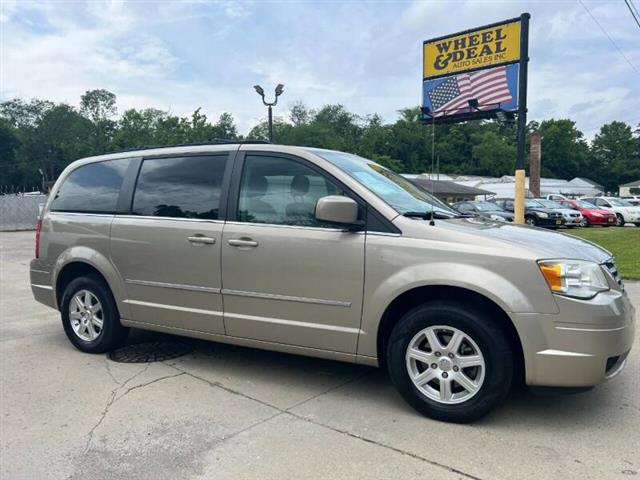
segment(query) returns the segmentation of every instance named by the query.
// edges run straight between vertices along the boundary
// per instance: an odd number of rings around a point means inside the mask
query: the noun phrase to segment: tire
[[[535,217],[530,215],[529,216],[525,216],[525,224],[532,226],[536,226],[537,225],[537,221]]]
[[[120,318],[116,303],[109,288],[101,278],[95,275],[87,275],[72,280],[64,291],[61,304],[61,317],[64,330],[71,343],[80,350],[87,353],[103,353],[121,346],[128,332],[128,328],[123,327],[120,322]],[[93,312],[88,312],[86,308],[87,302],[93,306]]]
[[[616,214],[616,223],[615,225],[619,227],[623,227],[625,225],[625,221],[623,216],[620,214]]]
[[[580,227],[581,227],[585,228],[590,226],[589,221],[584,215],[580,223]]]
[[[637,222],[633,224],[637,227],[640,227],[640,222]]]
[[[493,321],[490,316],[479,310],[468,309],[452,302],[436,301],[419,306],[405,314],[394,327],[387,345],[387,365],[392,381],[405,400],[420,413],[437,420],[458,423],[472,422],[484,416],[501,404],[510,391],[514,369],[514,358],[511,346],[505,334]],[[451,332],[452,328],[466,337],[451,359],[445,346],[440,357],[431,349],[425,332],[435,332],[441,344],[448,339],[441,334]],[[473,353],[477,349],[485,363],[482,367],[456,367],[456,362],[466,361],[470,363],[471,357],[462,355],[465,351]],[[453,393],[448,402],[442,400],[441,382],[445,376]],[[411,377],[419,375],[425,376],[430,370],[433,377],[420,389]],[[416,360],[407,355],[410,345],[428,356],[423,358],[426,362]],[[464,370],[464,377],[460,381],[470,379],[475,388],[465,389],[456,380]]]

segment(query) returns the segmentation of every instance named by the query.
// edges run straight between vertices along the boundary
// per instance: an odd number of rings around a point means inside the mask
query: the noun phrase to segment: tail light
[[[35,247],[35,259],[39,258],[40,252],[40,239],[42,226],[42,222],[41,218],[38,218],[36,225]]]

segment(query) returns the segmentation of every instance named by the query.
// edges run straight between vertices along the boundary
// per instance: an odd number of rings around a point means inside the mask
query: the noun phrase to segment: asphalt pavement
[[[569,396],[536,396],[526,391],[515,391],[498,411],[473,425],[452,425],[421,417],[403,402],[383,370],[315,359],[199,341],[188,342],[193,352],[176,359],[144,364],[115,363],[103,355],[86,355],[73,348],[63,333],[57,312],[34,301],[29,288],[28,265],[33,253],[33,232],[0,233],[0,478],[5,479],[369,479],[379,478],[428,479],[640,479],[640,343],[637,339],[625,371],[619,377],[588,392]],[[133,331],[129,343],[151,340],[180,341],[176,337]],[[627,282],[627,289],[635,305],[640,307],[640,283]]]

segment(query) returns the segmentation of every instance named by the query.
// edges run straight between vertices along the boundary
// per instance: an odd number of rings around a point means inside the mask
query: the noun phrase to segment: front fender
[[[126,318],[130,318],[129,305],[123,302],[127,297],[124,287],[123,279],[111,261],[103,254],[89,247],[83,246],[74,246],[67,249],[59,255],[52,269],[53,280],[53,284],[57,289],[58,278],[63,269],[68,265],[72,263],[85,263],[96,269],[105,279],[113,295],[118,307],[121,317]]]
[[[512,270],[509,277],[496,266],[491,269],[479,264],[435,261],[408,266],[384,278],[375,285],[368,284],[365,294],[362,325],[358,351],[360,355],[377,356],[377,333],[386,308],[399,296],[416,288],[432,286],[458,287],[477,293],[491,300],[507,313],[558,313],[558,307],[535,264],[531,261],[529,267],[525,264],[519,264],[517,276]]]

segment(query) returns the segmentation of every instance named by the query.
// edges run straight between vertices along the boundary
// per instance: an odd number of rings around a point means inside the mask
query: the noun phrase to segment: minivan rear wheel
[[[81,351],[89,353],[103,353],[121,346],[129,330],[121,325],[116,303],[108,287],[102,279],[95,275],[87,275],[75,279],[70,282],[64,291],[61,304],[61,314],[64,331],[73,345]]]
[[[392,380],[405,400],[422,414],[438,420],[461,423],[471,422],[487,414],[502,402],[510,390],[514,370],[513,354],[510,343],[502,330],[481,310],[462,307],[452,302],[431,302],[413,309],[404,315],[394,327],[387,346],[387,366]]]

